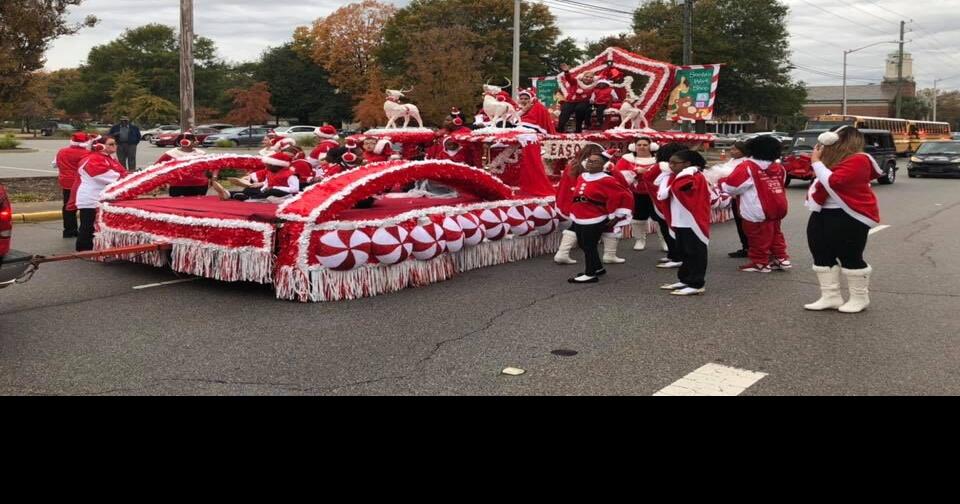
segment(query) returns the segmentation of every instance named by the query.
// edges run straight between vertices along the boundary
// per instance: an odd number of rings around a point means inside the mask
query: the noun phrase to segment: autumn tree
[[[379,52],[379,57],[387,79],[405,75],[408,57],[421,53],[429,46],[415,44],[412,34],[425,32],[434,28],[443,29],[461,27],[471,34],[469,42],[477,57],[483,76],[499,81],[511,75],[513,28],[513,2],[508,0],[414,0],[397,12],[383,30],[383,44]],[[528,77],[546,75],[554,71],[559,64],[558,51],[562,52],[564,58],[577,56],[570,50],[577,45],[571,40],[564,42],[558,40],[560,33],[554,16],[546,6],[540,3],[523,2],[521,6],[520,65],[521,85],[526,85]],[[441,35],[436,42],[449,37],[452,43],[467,43],[450,35]]]
[[[250,125],[266,123],[272,118],[271,96],[268,84],[264,82],[257,82],[246,89],[235,88],[227,91],[233,98],[234,107],[226,117],[226,121],[240,125]]]
[[[940,94],[937,100],[937,120],[942,121],[949,122],[953,131],[960,131],[960,91],[956,90]]]
[[[330,83],[352,97],[358,97],[364,94],[369,86],[368,77],[377,64],[376,55],[383,40],[382,29],[396,10],[394,6],[373,0],[364,0],[341,7],[326,17],[316,20],[310,32],[314,45],[313,59],[327,71],[330,77]]]
[[[67,7],[79,5],[83,0],[2,0],[0,4],[0,55],[0,103],[15,103],[19,94],[27,90],[27,85],[34,72],[42,68],[45,62],[44,55],[51,42],[59,36],[74,34],[83,27],[96,25],[97,19],[93,16],[89,16],[80,24],[67,23],[66,16]]]
[[[410,35],[410,42],[422,50],[408,56],[404,82],[410,82],[414,87],[408,96],[418,107],[425,123],[439,126],[453,105],[471,113],[478,99],[483,79],[480,68],[480,62],[488,56],[490,49],[474,44],[476,36],[462,26],[455,26],[447,29],[435,28]]]
[[[160,97],[152,95],[142,95],[133,99],[131,103],[131,116],[134,122],[141,124],[153,124],[174,122],[178,120],[180,112],[178,105]]]
[[[109,91],[110,101],[104,108],[104,112],[115,122],[120,116],[132,116],[134,109],[133,101],[137,98],[148,94],[147,90],[141,85],[136,72],[132,70],[124,70],[118,74],[114,80],[113,88]]]
[[[383,104],[385,100],[385,96],[384,92],[385,86],[379,70],[375,68],[370,71],[368,86],[353,109],[354,120],[361,123],[362,127],[372,127],[385,125],[386,117],[383,108]]]
[[[330,86],[328,73],[308,56],[304,57],[294,49],[292,42],[279,47],[269,49],[263,54],[253,76],[258,80],[267,82],[271,93],[271,99],[276,115],[283,117],[295,117],[301,125],[324,121],[338,123],[342,120],[350,118],[350,104],[349,97]]]

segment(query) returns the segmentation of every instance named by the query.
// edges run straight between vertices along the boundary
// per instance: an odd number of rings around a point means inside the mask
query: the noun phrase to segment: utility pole
[[[520,80],[519,73],[520,32],[520,22],[521,0],[515,0],[514,3],[513,52],[512,67],[512,92],[514,99],[518,99],[518,93]]]
[[[692,42],[693,20],[693,0],[684,0],[683,11],[683,46],[682,65],[692,65]],[[681,131],[688,132],[690,125],[688,121],[680,120]]]
[[[933,99],[932,114],[933,116],[932,120],[935,121],[937,120],[937,103],[938,93],[937,84],[939,81],[944,79],[934,79],[933,94]]]
[[[192,130],[195,124],[194,93],[193,26],[193,0],[180,0],[180,123],[181,131]]]
[[[898,76],[896,92],[895,118],[901,118],[902,94],[903,66],[903,55],[904,35],[905,21],[900,21],[900,31],[898,57],[897,67],[898,71]]]

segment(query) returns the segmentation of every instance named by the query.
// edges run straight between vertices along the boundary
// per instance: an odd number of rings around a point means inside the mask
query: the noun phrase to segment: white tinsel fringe
[[[101,250],[113,248],[152,244],[158,241],[152,235],[144,233],[108,230],[101,230],[94,236],[94,250]],[[168,262],[168,252],[156,250],[148,252],[122,255],[113,257],[110,259],[118,259],[145,264],[157,267],[164,267]],[[107,260],[101,257],[100,261]]]
[[[276,274],[274,281],[277,298],[312,302],[352,299],[399,291],[405,288],[427,285],[448,279],[458,273],[489,266],[522,260],[541,255],[554,253],[559,247],[560,233],[556,232],[545,236],[536,234],[493,241],[487,241],[472,247],[466,247],[454,254],[445,254],[429,261],[408,260],[396,265],[370,265],[347,271],[336,271],[322,268],[308,271],[292,266],[283,266]]]

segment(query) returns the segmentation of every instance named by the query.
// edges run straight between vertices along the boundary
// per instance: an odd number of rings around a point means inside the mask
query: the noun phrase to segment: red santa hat
[[[179,146],[183,147],[187,147],[192,144],[195,140],[194,134],[188,130],[178,136],[176,142]]]
[[[261,157],[261,161],[266,165],[277,166],[284,168],[289,167],[293,159],[293,158],[289,153],[283,152],[278,152],[269,156],[265,156]]]
[[[530,97],[531,98],[535,98],[536,96],[536,90],[533,88],[525,88],[518,91],[518,97],[521,95],[526,95]]]
[[[89,147],[90,143],[93,139],[89,137],[86,133],[81,131],[81,132],[74,133],[71,137],[70,146]]]
[[[289,147],[296,147],[298,142],[292,137],[287,137],[283,136],[276,139],[274,143],[275,147],[279,150]]]
[[[358,145],[354,139],[348,139],[345,144],[344,147],[351,150],[355,149],[359,146]]]
[[[325,125],[314,130],[314,134],[318,137],[323,138],[335,139],[338,137],[338,133],[335,127],[331,125]]]
[[[349,151],[342,154],[341,159],[343,163],[350,164],[356,164],[360,158],[354,153]]]
[[[373,151],[376,154],[383,154],[386,148],[392,151],[391,142],[387,139],[379,139],[376,144]]]

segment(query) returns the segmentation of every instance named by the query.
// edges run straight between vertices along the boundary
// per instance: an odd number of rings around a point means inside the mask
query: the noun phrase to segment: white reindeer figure
[[[619,128],[623,129],[629,123],[631,127],[635,129],[648,127],[648,123],[644,116],[641,107],[641,102],[640,98],[635,100],[627,100],[623,102],[618,112],[621,118]]]
[[[405,90],[401,88],[401,90],[393,90],[389,89],[385,90],[387,97],[384,103],[384,112],[388,119],[385,128],[397,128],[396,123],[397,119],[404,118],[403,128],[407,127],[411,118],[415,119],[418,123],[418,127],[422,128],[423,126],[418,108],[412,104],[399,104],[400,98],[404,97],[404,93],[410,92],[413,88]]]
[[[484,95],[483,104],[483,111],[491,120],[491,124],[495,127],[499,121],[506,127],[508,121],[515,122],[519,121],[518,110],[512,104],[506,101],[498,100],[498,96],[502,91],[502,87],[507,87],[511,85],[511,81],[508,78],[506,86],[494,86],[488,83],[483,84]]]

